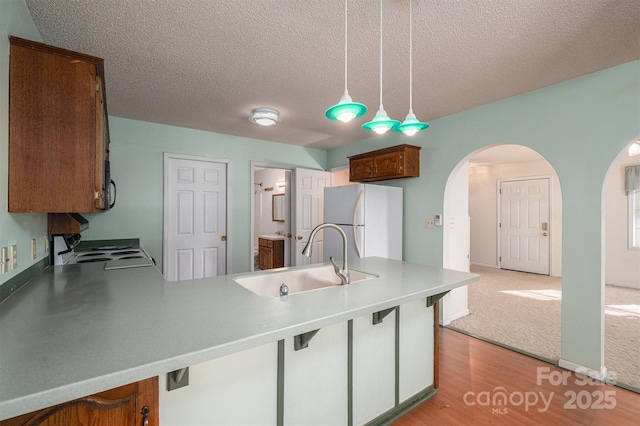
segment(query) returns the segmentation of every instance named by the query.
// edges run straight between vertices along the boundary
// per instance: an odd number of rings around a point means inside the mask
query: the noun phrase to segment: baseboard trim
[[[611,281],[604,284],[609,285],[620,287],[622,287],[636,289],[640,289],[640,284],[633,283],[617,282]]]
[[[412,397],[409,398],[400,404],[376,418],[365,424],[368,426],[375,426],[388,425],[402,417],[419,405],[434,396],[437,392],[432,384],[431,385]]]
[[[441,325],[443,326],[447,326],[448,325],[452,322],[458,319],[466,316],[470,314],[470,311],[467,309],[460,311],[452,315],[447,316],[447,317],[442,319]]]
[[[603,382],[606,380],[607,374],[607,369],[605,366],[601,366],[600,370],[596,370],[570,361],[565,360],[561,358],[558,362],[558,366],[560,367],[597,380]]]
[[[498,266],[499,265],[491,264],[487,264],[471,262],[471,266],[486,267],[486,268],[499,269]]]
[[[500,342],[471,333],[453,326],[447,326],[445,327],[452,330],[469,336],[495,345],[539,360],[553,365],[558,366],[557,361],[544,357],[507,345]]]

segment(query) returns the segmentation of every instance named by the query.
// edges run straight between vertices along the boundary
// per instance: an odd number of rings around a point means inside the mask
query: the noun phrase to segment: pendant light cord
[[[380,22],[379,26],[380,32],[380,67],[380,75],[379,79],[380,91],[380,108],[381,110],[383,105],[382,98],[382,83],[383,75],[382,68],[383,40],[382,42],[383,34],[382,20],[383,12],[383,0],[380,0]]]
[[[347,52],[348,39],[347,28],[348,23],[347,20],[347,8],[348,0],[344,0],[344,42],[345,40],[344,47],[344,66],[345,94],[349,93],[348,92],[347,87],[347,75],[348,71],[347,60],[348,57]]]
[[[409,42],[410,56],[409,60],[410,64],[410,73],[409,77],[410,89],[410,105],[409,112],[412,113],[412,58],[412,6],[413,0],[409,0],[410,6],[410,15],[409,32],[410,38]]]

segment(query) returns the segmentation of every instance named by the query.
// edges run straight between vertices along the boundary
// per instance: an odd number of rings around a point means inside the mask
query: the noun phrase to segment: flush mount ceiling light
[[[409,111],[404,121],[398,126],[394,127],[394,131],[401,132],[409,136],[415,135],[416,133],[429,127],[429,124],[421,122],[417,119],[412,109],[412,6],[413,0],[409,0],[409,33],[409,47],[410,55],[409,62],[410,66],[409,75]]]
[[[344,29],[345,33],[344,56],[344,72],[345,88],[344,93],[339,102],[335,105],[326,110],[325,115],[329,120],[347,122],[360,117],[366,113],[367,108],[364,104],[353,102],[347,90],[347,6],[348,0],[345,0],[344,5]]]
[[[279,114],[277,110],[269,108],[256,108],[253,112],[249,120],[254,123],[263,126],[272,126],[278,123],[279,119]]]
[[[383,48],[382,37],[382,0],[380,0],[380,77],[380,106],[373,120],[362,125],[362,129],[373,131],[378,134],[383,134],[394,127],[400,125],[400,121],[390,119],[384,109],[382,99],[382,52]]]

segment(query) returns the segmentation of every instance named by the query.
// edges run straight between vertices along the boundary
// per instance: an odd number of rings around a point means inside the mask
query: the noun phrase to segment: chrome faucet
[[[317,226],[312,230],[307,243],[302,252],[303,256],[310,257],[311,255],[311,249],[313,240],[317,232],[325,228],[333,228],[339,232],[343,241],[343,261],[342,268],[338,267],[332,257],[329,258],[334,268],[335,273],[341,280],[341,285],[348,284],[350,283],[350,277],[347,262],[347,237],[342,228],[332,223],[324,223]]]

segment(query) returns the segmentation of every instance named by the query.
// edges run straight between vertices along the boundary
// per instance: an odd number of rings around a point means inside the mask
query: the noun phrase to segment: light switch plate
[[[10,253],[11,251],[10,269],[13,270],[17,268],[17,245],[13,245],[12,244]]]
[[[435,220],[432,218],[426,218],[426,220],[425,225],[427,229],[434,229],[435,227]]]
[[[3,246],[0,250],[0,274],[5,274],[8,270],[8,261],[9,263],[8,254],[8,248]]]

